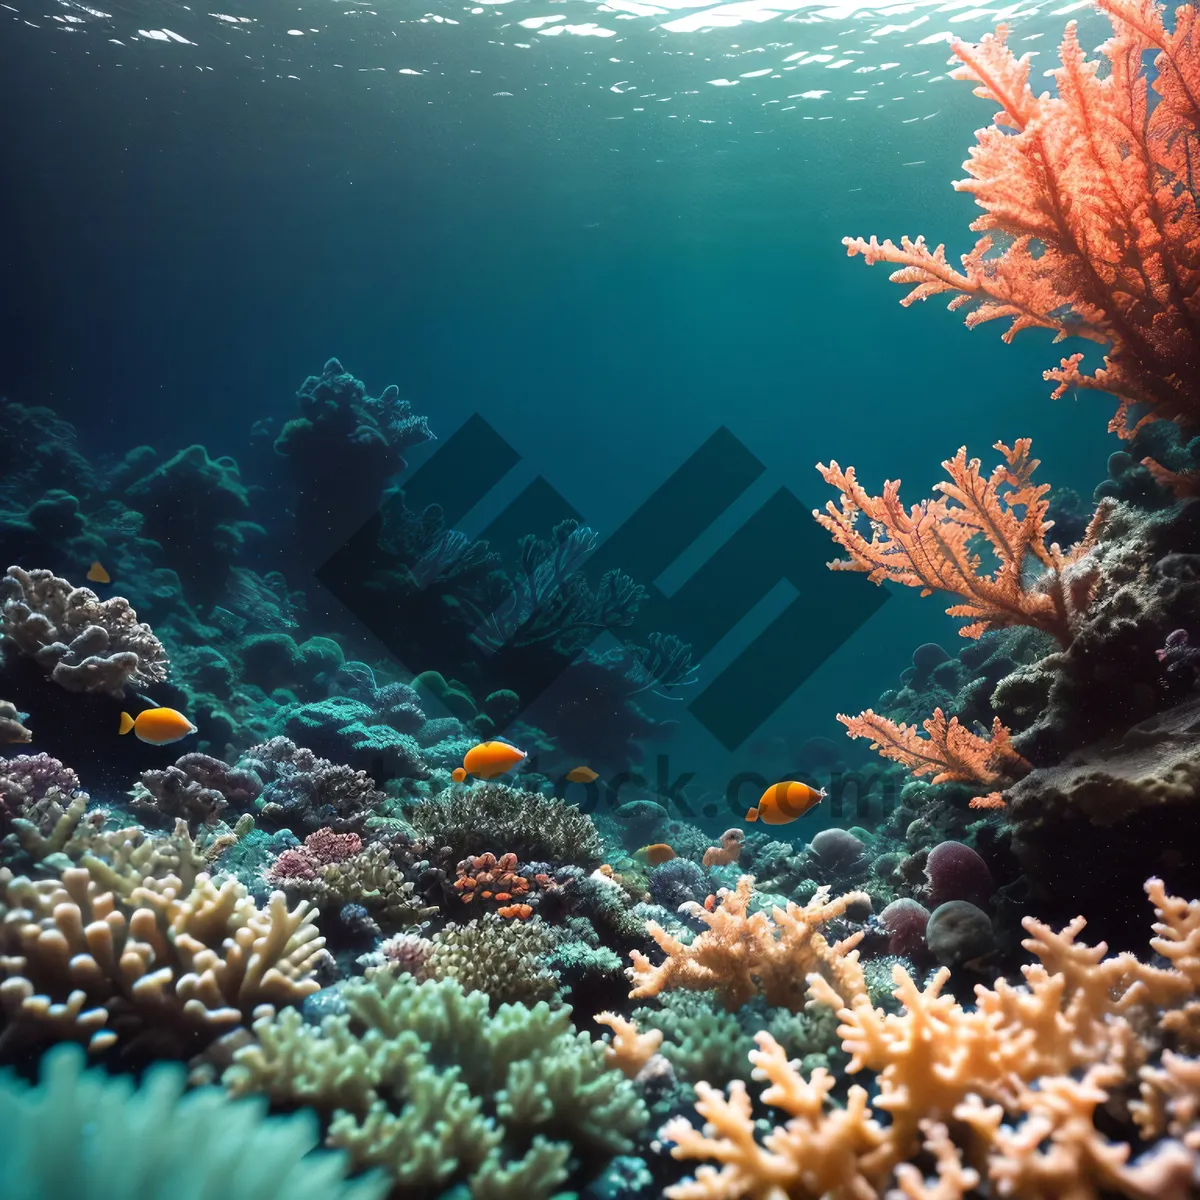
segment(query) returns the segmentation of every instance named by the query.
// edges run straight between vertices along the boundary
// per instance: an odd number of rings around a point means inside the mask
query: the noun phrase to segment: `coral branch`
[[[816,466],[824,478],[841,493],[840,503],[827,502],[825,513],[815,509],[813,515],[850,557],[829,563],[830,569],[863,572],[877,585],[885,580],[919,589],[922,596],[941,590],[964,601],[947,609],[949,615],[969,620],[959,634],[976,639],[985,631],[1014,626],[1031,626],[1054,636],[1064,647],[1070,644],[1078,615],[1088,606],[1096,580],[1095,572],[1083,562],[1107,510],[1099,508],[1084,538],[1067,553],[1044,539],[1054,523],[1047,520],[1049,484],[1034,485],[1031,478],[1039,463],[1030,457],[1030,439],[1018,439],[1012,448],[995,443],[1005,460],[984,479],[978,459],[967,459],[965,447],[943,465],[951,479],[934,487],[942,495],[906,510],[899,498],[900,481],[886,481],[881,497],[870,496],[859,483],[852,467],[844,470],[835,462]],[[991,574],[985,573],[977,547],[981,538],[990,548],[998,564]],[[1029,585],[1023,580],[1030,562],[1038,565],[1042,573]],[[861,516],[870,521],[870,541],[858,530]]]
[[[1060,49],[1056,94],[1035,96],[1029,84],[1029,54],[1017,58],[1009,48],[1004,24],[976,45],[954,40],[952,50],[961,63],[953,77],[976,83],[975,95],[1001,105],[992,125],[980,131],[955,189],[972,193],[984,213],[970,227],[983,235],[955,270],[941,245],[931,251],[922,238],[885,241],[845,238],[848,255],[894,264],[891,281],[912,287],[902,304],[950,293],[952,310],[968,305],[968,328],[996,319],[1009,319],[1005,342],[1030,326],[1053,329],[1058,341],[1073,335],[1109,346],[1103,367],[1091,374],[1081,369],[1083,354],[1072,354],[1044,376],[1057,383],[1055,398],[1073,389],[1107,390],[1120,402],[1109,428],[1127,439],[1146,420],[1171,419],[1186,427],[1200,424],[1200,255],[1200,221],[1195,198],[1194,159],[1200,116],[1200,59],[1195,52],[1193,8],[1182,6],[1173,33],[1164,28],[1161,6],[1148,0],[1097,0],[1112,22],[1114,36],[1100,50],[1112,67],[1104,77],[1082,51],[1074,22],[1068,25]],[[1145,405],[1147,413],[1130,423],[1132,405]],[[1145,55],[1156,52],[1153,76],[1144,69]]]
[[[936,708],[932,717],[923,722],[926,738],[913,726],[898,724],[868,709],[855,718],[839,713],[837,719],[846,726],[851,738],[871,738],[871,748],[908,768],[915,777],[932,775],[931,784],[953,781],[990,785],[1003,780],[1010,781],[1028,772],[1031,766],[1011,745],[1009,730],[995,717],[990,737],[979,736],[960,724],[956,716],[947,720],[941,708]],[[970,801],[976,809],[1004,807],[997,791]]]

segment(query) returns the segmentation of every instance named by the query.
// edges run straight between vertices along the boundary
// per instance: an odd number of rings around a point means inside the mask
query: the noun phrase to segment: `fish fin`
[[[757,821],[759,817],[759,809],[756,807],[751,807],[747,812],[745,818],[746,821],[751,822]]]
[[[119,735],[125,735],[133,730],[135,723],[134,719],[126,712],[122,711],[120,718],[119,728],[118,731]]]

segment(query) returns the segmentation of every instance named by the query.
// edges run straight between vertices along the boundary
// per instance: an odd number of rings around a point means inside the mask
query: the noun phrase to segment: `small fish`
[[[109,574],[102,564],[98,561],[93,561],[90,568],[87,573],[86,577],[90,582],[103,584],[107,584],[111,582],[111,578]]]
[[[498,741],[486,741],[478,744],[470,749],[464,757],[462,765],[465,773],[481,779],[493,779],[513,769],[527,757],[525,753],[509,743]]]
[[[585,765],[581,765],[567,772],[565,778],[570,782],[589,783],[594,781],[599,777],[597,773]]]
[[[750,822],[761,820],[766,824],[775,825],[787,824],[808,812],[828,795],[824,788],[816,790],[801,782],[785,781],[772,786],[764,792],[757,805],[747,811],[745,819]]]
[[[677,854],[670,845],[663,843],[657,843],[643,847],[635,852],[634,857],[649,866],[656,867],[675,858]]]
[[[465,781],[467,777],[467,771],[461,766],[454,769],[451,774],[451,777],[454,782],[459,783]]]
[[[132,731],[143,742],[154,745],[166,745],[177,741],[197,731],[196,727],[181,713],[171,708],[162,707],[143,710],[134,719],[126,712],[121,712],[119,734],[124,735]]]

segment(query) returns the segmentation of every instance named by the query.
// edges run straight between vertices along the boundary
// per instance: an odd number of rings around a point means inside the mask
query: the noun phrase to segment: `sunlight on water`
[[[145,5],[112,13],[62,0],[48,13],[45,0],[17,0],[0,6],[26,27],[103,35],[102,42],[120,68],[174,67],[203,73],[251,66],[273,80],[299,82],[330,70],[372,78],[391,76],[406,99],[437,104],[491,82],[482,95],[499,104],[551,87],[585,89],[589,105],[610,120],[651,111],[669,119],[726,126],[773,110],[800,119],[839,119],[847,102],[895,111],[901,123],[910,124],[939,116],[952,38],[974,40],[1003,20],[1014,27],[1014,44],[1033,43],[1061,28],[1063,16],[1089,7],[1085,0],[1064,5],[1017,3],[981,5],[971,0],[883,3],[867,6],[812,0],[655,0],[489,0],[435,12],[348,0],[314,7],[282,4],[204,13],[177,4]],[[733,109],[718,98],[736,88]]]

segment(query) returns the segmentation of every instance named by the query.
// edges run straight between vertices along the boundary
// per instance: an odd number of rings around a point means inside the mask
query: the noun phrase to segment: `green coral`
[[[265,1117],[263,1101],[232,1101],[218,1088],[203,1088],[185,1094],[186,1072],[181,1066],[161,1064],[148,1070],[139,1088],[130,1077],[108,1077],[101,1070],[84,1070],[85,1055],[79,1047],[64,1044],[49,1051],[41,1063],[41,1082],[34,1088],[6,1074],[0,1077],[0,1194],[7,1200],[57,1200],[68,1196],[89,1200],[177,1200],[181,1197],[221,1197],[225,1200],[381,1200],[389,1182],[380,1174],[346,1183],[344,1155],[310,1151],[319,1141],[318,1123],[310,1111],[283,1117]]]
[[[433,938],[433,946],[424,968],[425,976],[432,979],[453,979],[467,992],[483,992],[490,998],[493,1008],[502,1003],[534,1003],[557,998],[557,980],[541,961],[555,942],[554,934],[537,918],[526,921],[501,918],[493,913],[461,926],[449,925]]]
[[[476,783],[467,789],[456,785],[418,804],[406,815],[418,838],[450,849],[456,860],[488,851],[515,853],[522,862],[539,861],[593,867],[601,863],[604,851],[602,839],[591,818],[576,807],[560,800],[496,783]]]
[[[652,1029],[661,1030],[665,1036],[659,1052],[671,1063],[679,1077],[689,1083],[703,1081],[722,1088],[735,1079],[744,1078],[747,1056],[754,1047],[753,1038],[740,1025],[736,1014],[716,1009],[711,995],[700,993],[674,992],[661,995],[661,1007],[645,1007],[634,1010],[633,1017],[642,1032]]]
[[[646,1109],[625,1077],[605,1065],[604,1044],[574,1030],[569,1007],[502,1005],[493,1015],[483,992],[467,993],[453,980],[417,982],[412,976],[379,972],[344,986],[345,1013],[327,1016],[318,1027],[306,1024],[294,1009],[261,1018],[253,1026],[259,1042],[238,1051],[224,1078],[234,1095],[263,1092],[283,1104],[311,1104],[332,1116],[328,1142],[347,1150],[356,1166],[382,1166],[410,1197],[432,1196],[456,1184],[465,1184],[474,1200],[541,1200],[556,1193],[575,1166],[583,1175],[599,1169],[610,1156],[628,1152],[647,1121]]]

